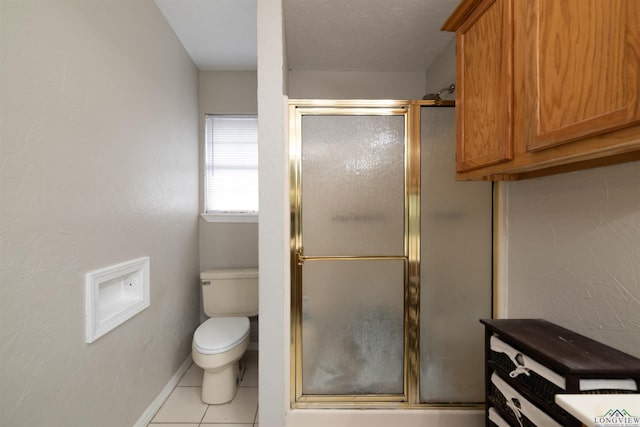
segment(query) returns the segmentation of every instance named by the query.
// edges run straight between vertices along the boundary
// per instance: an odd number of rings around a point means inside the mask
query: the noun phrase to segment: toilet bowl
[[[232,270],[208,270],[201,273],[202,302],[205,314],[210,318],[200,325],[195,331],[192,344],[192,357],[195,364],[203,369],[202,402],[209,404],[222,404],[231,401],[235,395],[240,382],[239,371],[239,361],[249,345],[250,327],[248,316],[258,315],[258,269],[234,269]]]
[[[192,347],[192,357],[195,364],[202,368],[204,372],[202,390],[202,401],[209,404],[221,404],[231,401],[235,395],[240,381],[239,372],[239,361],[247,349],[249,341],[249,319],[245,317],[224,317],[222,318],[211,318],[198,327],[194,335]]]

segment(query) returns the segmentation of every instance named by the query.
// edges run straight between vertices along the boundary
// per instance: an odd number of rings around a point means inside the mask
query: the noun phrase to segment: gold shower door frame
[[[291,406],[298,408],[312,407],[333,408],[346,407],[357,408],[366,407],[391,408],[426,406],[419,403],[419,328],[420,256],[420,107],[426,105],[450,105],[454,103],[427,101],[290,100],[289,105],[289,134],[291,241]],[[306,115],[368,115],[399,115],[404,117],[404,132],[404,254],[396,256],[323,256],[309,257],[304,255],[302,245],[302,210],[301,179],[302,118]],[[404,327],[403,394],[315,395],[302,393],[302,266],[304,262],[325,260],[404,260]]]

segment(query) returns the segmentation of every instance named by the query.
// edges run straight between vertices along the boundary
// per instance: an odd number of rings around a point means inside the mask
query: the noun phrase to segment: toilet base
[[[220,370],[210,371],[204,370],[202,389],[202,402],[209,404],[223,404],[231,401],[235,397],[240,380],[240,373],[238,360]]]

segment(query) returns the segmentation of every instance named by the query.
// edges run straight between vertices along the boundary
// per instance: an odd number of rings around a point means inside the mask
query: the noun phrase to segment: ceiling
[[[461,0],[283,0],[288,67],[293,70],[334,71],[422,71],[427,69],[453,38],[453,34],[440,31],[440,27]],[[256,0],[154,0],[200,70],[255,70],[257,66]]]
[[[200,70],[257,70],[257,27],[256,0],[154,0],[190,56]]]

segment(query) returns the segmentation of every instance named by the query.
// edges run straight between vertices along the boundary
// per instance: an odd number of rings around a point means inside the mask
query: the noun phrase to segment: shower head
[[[437,93],[430,93],[425,95],[422,99],[424,100],[428,100],[441,101],[441,99],[440,94],[446,91],[447,92],[451,94],[454,93],[455,89],[455,84],[451,84],[451,85],[438,91]]]

